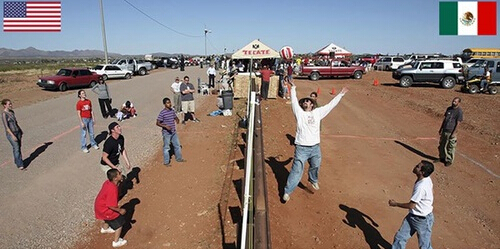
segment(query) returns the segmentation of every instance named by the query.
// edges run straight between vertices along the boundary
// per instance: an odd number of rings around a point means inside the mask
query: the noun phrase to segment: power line
[[[165,28],[166,28],[178,34],[188,37],[195,37],[193,38],[199,37],[203,37],[203,35],[196,36],[183,33],[176,30],[165,25],[149,15],[135,6],[133,4],[126,0],[123,1],[125,2],[148,18]]]

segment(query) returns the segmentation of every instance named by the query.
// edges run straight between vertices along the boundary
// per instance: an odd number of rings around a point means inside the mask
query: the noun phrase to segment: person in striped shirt
[[[164,108],[159,114],[156,123],[156,125],[162,128],[162,133],[164,145],[163,148],[164,163],[167,167],[171,167],[170,156],[170,144],[173,145],[175,157],[177,162],[187,162],[182,156],[181,147],[176,128],[176,124],[179,124],[179,119],[176,114],[175,110],[172,108],[172,104],[169,98],[165,97],[163,100]]]

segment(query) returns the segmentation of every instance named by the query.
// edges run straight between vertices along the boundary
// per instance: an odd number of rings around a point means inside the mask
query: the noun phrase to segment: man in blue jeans
[[[313,100],[309,97],[303,98],[299,101],[297,98],[296,87],[291,81],[291,99],[292,109],[297,121],[297,126],[295,140],[295,149],[293,165],[287,180],[287,183],[284,190],[283,200],[286,202],[290,199],[290,195],[300,182],[306,162],[309,162],[308,180],[315,190],[319,190],[318,175],[321,163],[320,134],[320,121],[337,105],[348,90],[346,87],[342,88],[341,92],[327,104],[319,108],[316,108]]]
[[[172,104],[170,98],[163,98],[164,109],[160,113],[157,118],[156,125],[162,128],[162,133],[164,145],[163,148],[164,163],[167,167],[171,167],[170,158],[170,144],[172,143],[174,150],[175,157],[177,162],[186,162],[186,160],[182,158],[182,155],[180,143],[176,129],[176,124],[178,124],[179,120],[176,114],[176,111],[172,108]]]
[[[416,232],[418,236],[419,248],[424,249],[431,249],[431,239],[432,227],[434,222],[433,209],[433,184],[430,176],[434,170],[434,165],[428,161],[423,160],[413,168],[413,172],[417,177],[413,190],[413,193],[408,203],[399,203],[391,199],[388,203],[390,206],[403,208],[409,210],[408,214],[404,219],[400,228],[394,238],[392,249],[401,249],[405,248],[407,242],[414,234]]]

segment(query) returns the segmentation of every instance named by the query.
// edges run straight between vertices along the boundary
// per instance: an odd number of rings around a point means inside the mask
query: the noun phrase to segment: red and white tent
[[[322,48],[316,52],[316,54],[321,55],[329,55],[331,51],[332,52],[335,52],[335,58],[344,58],[349,57],[353,54],[352,53],[343,48],[332,43],[330,43],[330,44]]]

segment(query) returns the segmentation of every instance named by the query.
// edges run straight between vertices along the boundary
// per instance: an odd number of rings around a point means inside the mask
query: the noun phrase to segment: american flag
[[[6,1],[4,4],[3,32],[61,32],[61,2],[33,2],[11,1]]]

